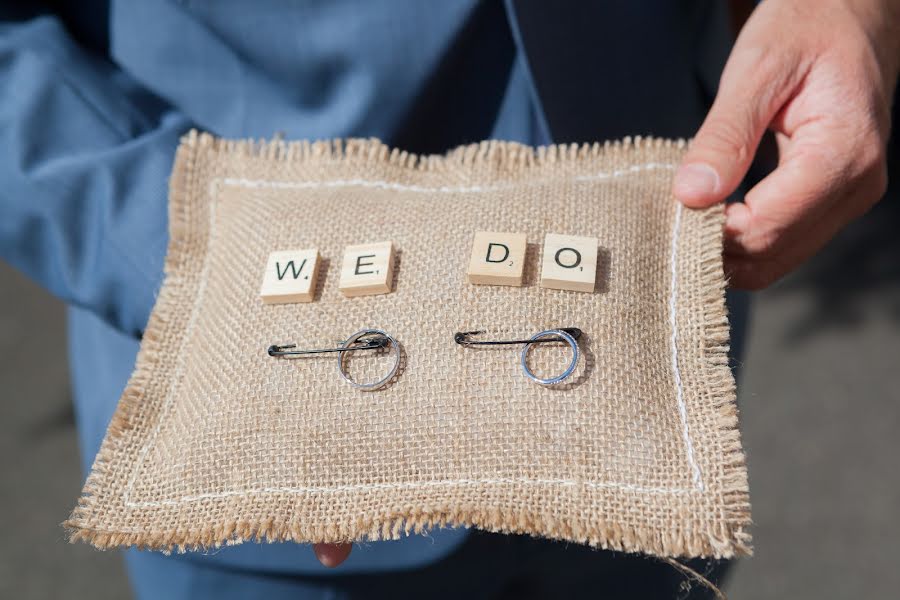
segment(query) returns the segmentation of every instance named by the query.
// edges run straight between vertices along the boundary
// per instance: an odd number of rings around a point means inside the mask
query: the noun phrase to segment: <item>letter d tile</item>
[[[515,233],[476,232],[474,238],[471,257],[467,272],[467,281],[471,284],[521,286],[523,282],[524,265],[527,243],[525,234]]]

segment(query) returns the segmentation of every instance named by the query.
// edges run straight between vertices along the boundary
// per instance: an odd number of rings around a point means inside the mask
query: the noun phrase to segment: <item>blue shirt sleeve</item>
[[[180,136],[191,127],[188,119],[148,92],[108,61],[79,48],[56,18],[43,16],[25,22],[0,23],[0,256],[64,300],[93,312],[118,330],[137,337],[143,331],[160,283],[167,239],[167,180]]]

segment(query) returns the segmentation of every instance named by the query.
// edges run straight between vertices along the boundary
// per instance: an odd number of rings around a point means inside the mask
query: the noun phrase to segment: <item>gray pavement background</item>
[[[817,258],[777,286],[758,295],[752,313],[751,332],[740,389],[741,423],[749,462],[756,556],[737,565],[726,588],[732,599],[900,598],[900,564],[895,552],[900,542],[900,479],[896,463],[900,453],[900,204],[894,197],[847,230]],[[0,544],[0,598],[128,598],[128,590],[121,559],[115,552],[98,552],[84,545],[67,545],[59,523],[68,516],[81,486],[65,356],[63,308],[60,303],[0,262],[0,511],[4,529]]]

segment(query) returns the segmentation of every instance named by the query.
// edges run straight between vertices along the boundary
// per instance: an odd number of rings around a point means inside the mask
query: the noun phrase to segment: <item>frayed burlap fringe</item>
[[[730,557],[750,553],[750,511],[745,463],[740,441],[734,383],[727,359],[729,333],[721,258],[723,214],[720,207],[692,214],[686,235],[700,251],[691,264],[678,262],[677,286],[695,286],[689,295],[697,304],[683,307],[697,324],[699,338],[673,342],[695,344],[701,351],[696,364],[684,364],[694,372],[692,381],[703,389],[692,396],[690,411],[708,411],[704,419],[690,419],[705,483],[671,499],[655,499],[652,487],[645,493],[622,491],[623,498],[650,506],[635,513],[616,508],[621,498],[594,514],[585,507],[604,505],[585,501],[581,518],[571,518],[576,509],[562,514],[538,501],[519,509],[478,488],[486,478],[515,492],[530,493],[514,479],[490,475],[454,481],[460,489],[475,488],[478,493],[461,493],[456,507],[452,490],[433,500],[425,490],[418,505],[404,497],[358,516],[317,519],[332,514],[315,503],[296,501],[296,513],[265,514],[266,503],[228,492],[197,494],[195,500],[148,499],[144,504],[122,501],[132,491],[144,458],[136,449],[148,448],[152,417],[163,419],[162,394],[174,384],[168,348],[190,344],[184,325],[189,300],[197,295],[196,263],[211,251],[210,232],[197,232],[207,214],[213,179],[258,177],[259,165],[288,173],[279,180],[304,182],[308,171],[323,168],[326,178],[335,177],[330,169],[337,164],[349,187],[357,180],[347,175],[358,170],[360,182],[375,174],[389,185],[459,187],[463,196],[468,189],[525,185],[532,170],[542,173],[541,182],[590,175],[599,163],[607,173],[634,173],[629,183],[642,195],[641,169],[651,164],[674,165],[687,142],[640,138],[589,145],[551,146],[535,149],[512,143],[492,141],[461,147],[443,156],[420,156],[388,147],[375,140],[300,142],[231,141],[191,131],[179,148],[170,182],[170,243],[165,265],[166,278],[144,334],[136,368],[121,399],[76,509],[64,524],[72,541],[85,541],[99,548],[131,546],[168,551],[212,548],[249,541],[337,542],[393,539],[446,526],[475,527],[493,532],[521,533],[587,544],[600,548],[673,557]],[[259,494],[282,500],[276,506],[294,506],[291,485],[267,482]],[[668,348],[662,347],[660,356],[642,356],[647,377],[654,377],[650,366],[669,364]],[[644,299],[651,311],[666,312],[667,304],[650,297]],[[240,468],[246,456],[235,454],[223,468]],[[565,324],[581,325],[583,315],[573,313]],[[200,400],[181,391],[173,402]],[[665,525],[653,522],[643,514],[659,514]],[[372,477],[377,489],[380,473],[363,473],[359,477]],[[436,176],[424,184],[415,178],[422,173]],[[447,333],[459,329],[460,323],[444,323]],[[389,224],[380,235],[386,239],[394,235]],[[509,457],[512,463],[528,461],[525,455]],[[693,333],[678,326],[675,331],[682,337]],[[512,331],[522,328],[516,322],[503,324]],[[165,485],[185,487],[176,477]],[[669,223],[659,223],[661,241]],[[460,257],[468,256],[465,244],[458,249]],[[466,395],[463,381],[453,388]],[[690,497],[674,510],[669,504]],[[279,248],[257,248],[260,255]],[[292,174],[297,165],[305,169],[301,175]],[[669,406],[670,398],[661,398],[660,405]],[[302,185],[290,192],[302,196]],[[672,169],[661,175],[667,183]],[[424,450],[441,453],[439,446]],[[664,464],[682,460],[679,455]]]
[[[479,167],[492,166],[506,171],[524,167],[563,163],[642,150],[674,149],[681,150],[687,147],[688,141],[643,137],[627,137],[622,140],[577,144],[541,146],[536,148],[512,142],[489,140],[456,148],[443,155],[420,155],[390,147],[376,139],[341,139],[312,141],[256,140],[233,140],[218,138],[206,133],[192,131],[184,138],[182,148],[201,150],[206,149],[221,155],[244,156],[284,162],[302,162],[310,165],[329,164],[339,161],[349,161],[359,164],[373,163],[386,164],[408,170],[442,172],[459,167]]]

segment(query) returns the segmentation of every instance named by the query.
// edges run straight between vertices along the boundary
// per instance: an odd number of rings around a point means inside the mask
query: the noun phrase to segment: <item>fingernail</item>
[[[707,197],[715,193],[719,186],[719,177],[716,171],[709,165],[705,163],[692,163],[681,167],[677,172],[674,182],[674,194],[680,199],[699,199]]]

